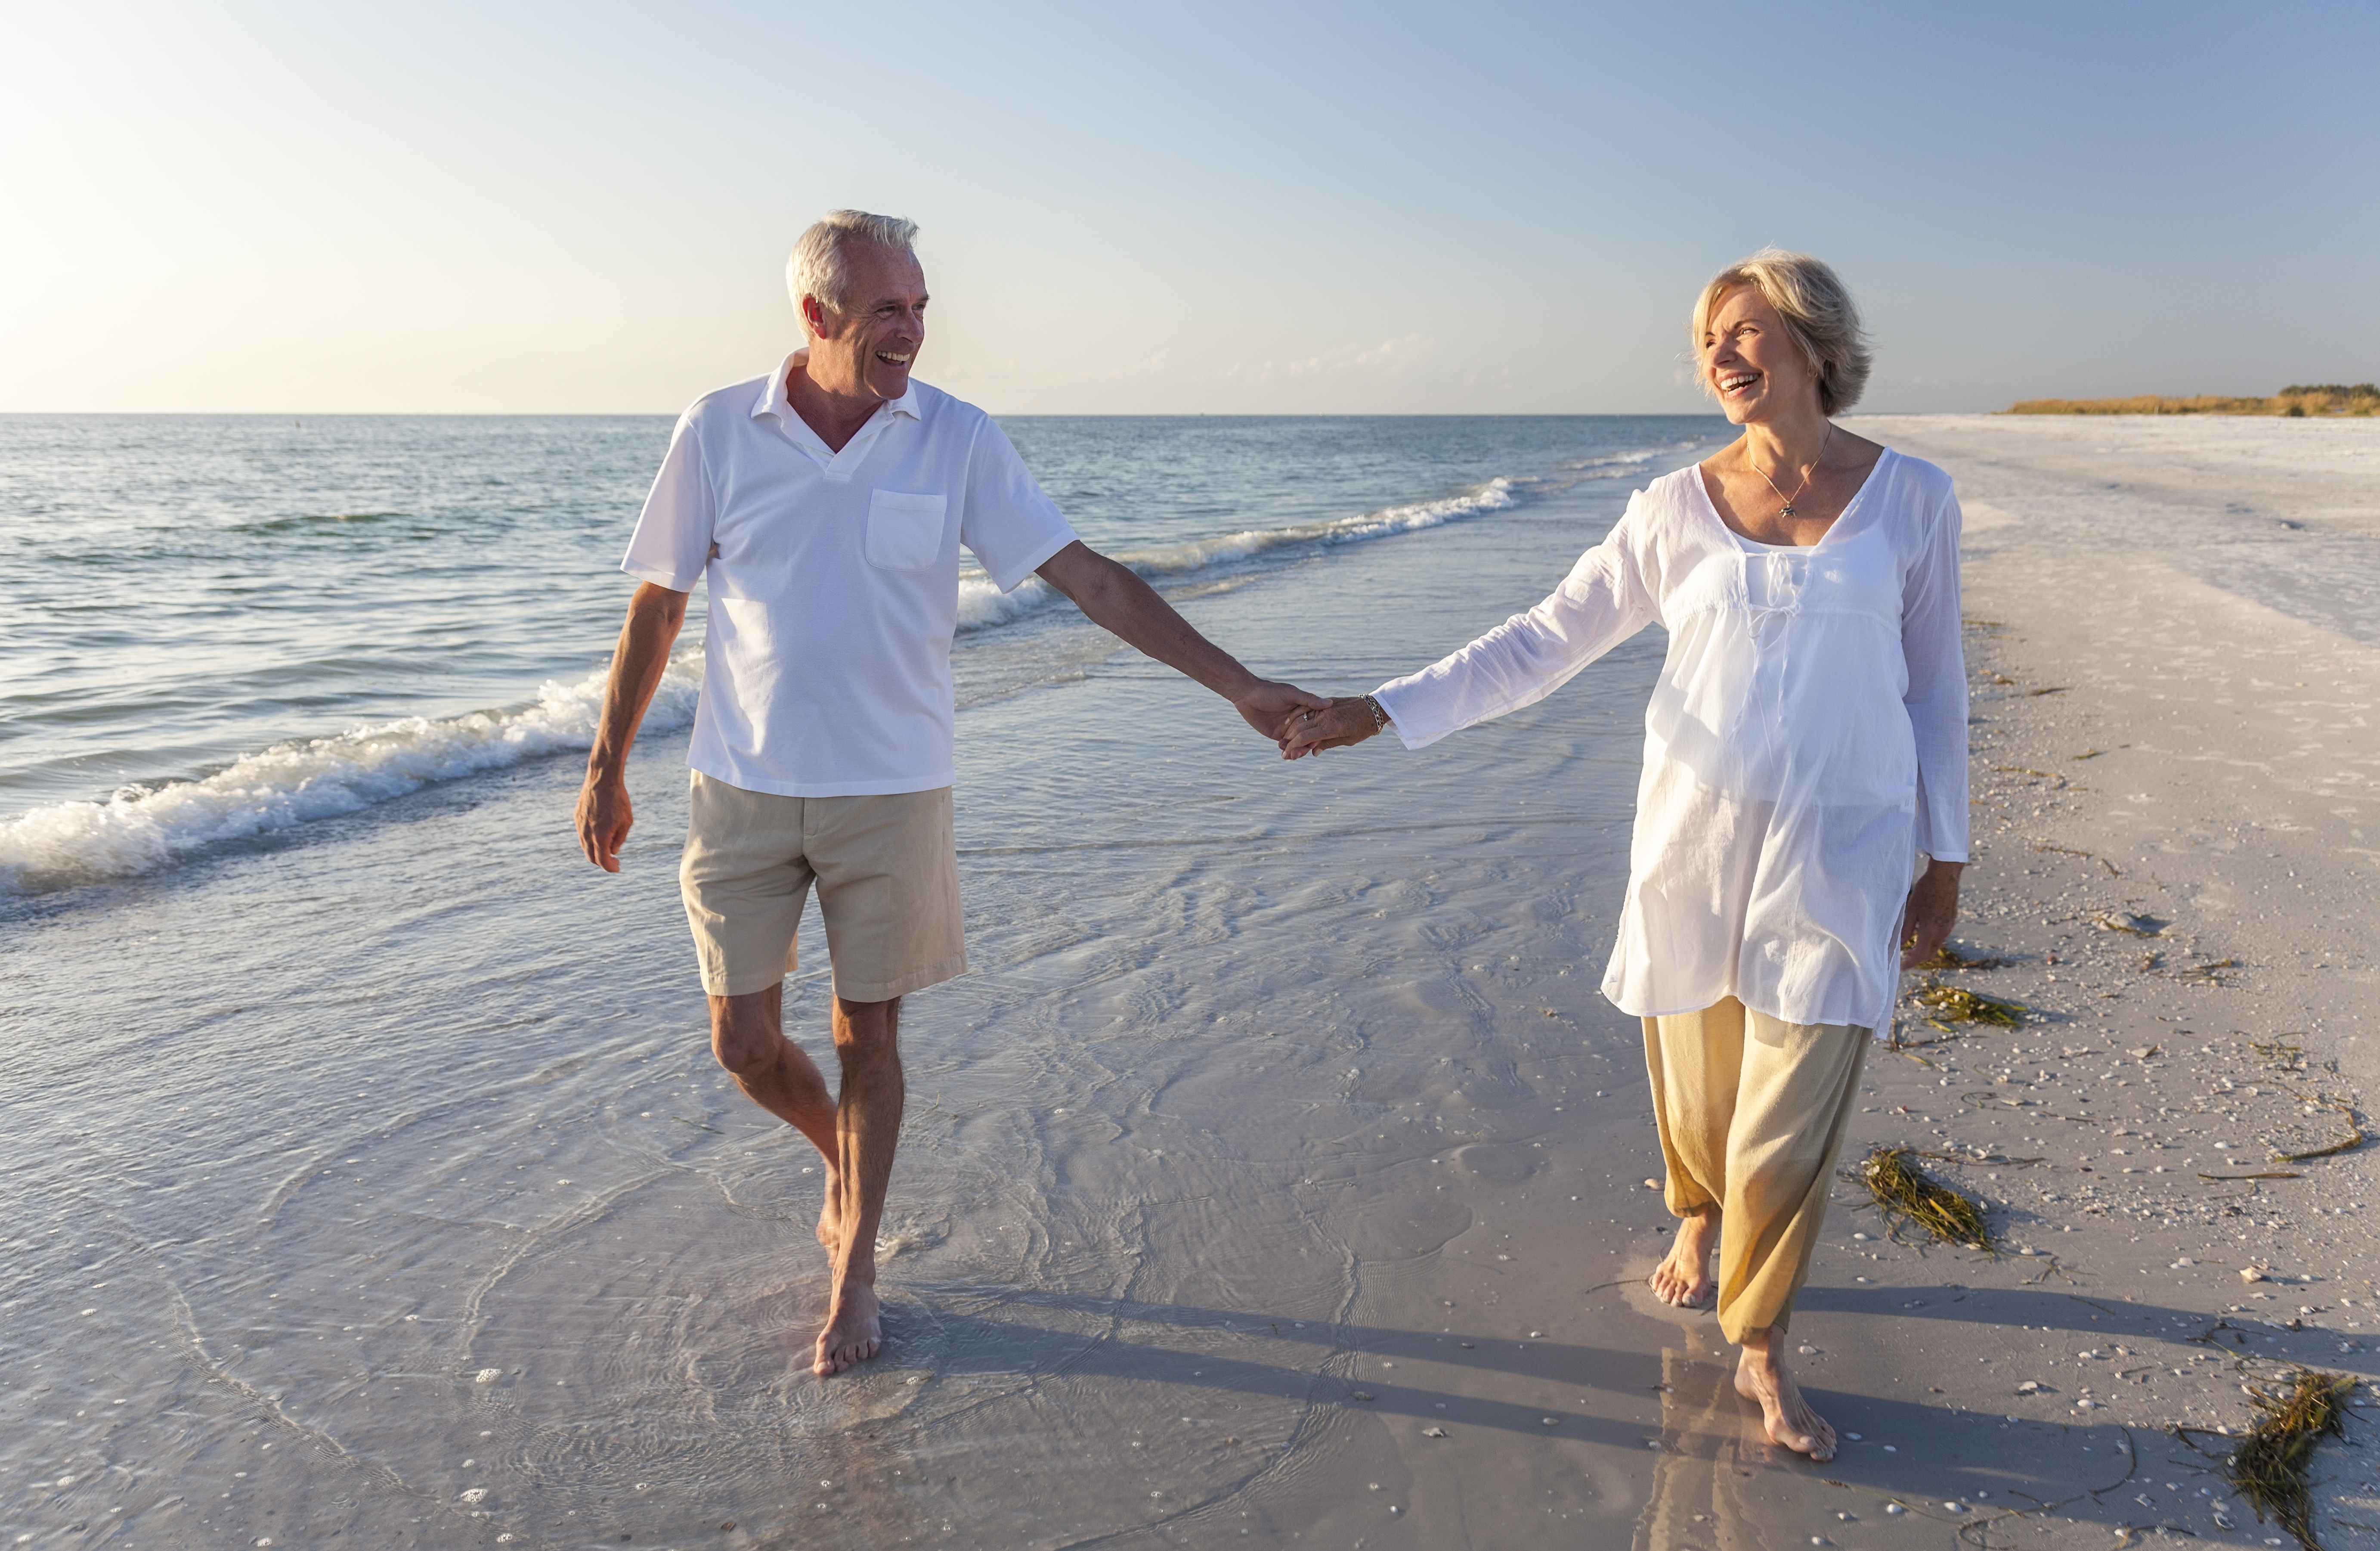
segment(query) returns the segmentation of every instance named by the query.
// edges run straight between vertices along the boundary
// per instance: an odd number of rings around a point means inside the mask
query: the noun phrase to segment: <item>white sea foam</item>
[[[1515,506],[1514,482],[1499,476],[1465,495],[1394,507],[1350,517],[1271,529],[1248,530],[1150,548],[1110,550],[1110,556],[1152,581],[1182,579],[1210,568],[1252,561],[1280,550],[1361,542],[1422,530]],[[962,631],[1005,624],[1047,604],[1058,594],[1037,578],[1029,579],[1011,593],[1002,594],[988,577],[971,575],[961,579],[958,620]]]
[[[957,625],[962,632],[1005,624],[1037,609],[1059,595],[1038,577],[1029,577],[1012,592],[1002,593],[986,575],[962,575],[959,585]]]
[[[441,719],[411,717],[356,728],[332,737],[279,743],[198,780],[120,789],[104,801],[69,801],[34,809],[0,824],[0,892],[22,893],[152,870],[200,846],[249,837],[361,809],[443,781],[510,765],[539,755],[592,746],[608,669],[599,669],[573,684],[547,681],[532,704]],[[698,647],[674,657],[643,726],[650,730],[670,730],[692,721],[703,661]]]

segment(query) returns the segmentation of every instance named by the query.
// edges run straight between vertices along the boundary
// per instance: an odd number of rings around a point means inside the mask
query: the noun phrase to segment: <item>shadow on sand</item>
[[[1846,1435],[1840,1457],[1821,1466],[1767,1446],[1755,1407],[1733,1393],[1731,1355],[1707,1315],[1663,1321],[1676,1332],[1657,1352],[1453,1329],[1438,1332],[1346,1323],[1297,1322],[1242,1310],[949,1285],[917,1288],[887,1311],[894,1361],[929,1362],[935,1380],[977,1377],[1175,1385],[1286,1402],[1298,1417],[1273,1460],[1295,1453],[1344,1411],[1448,1428],[1455,1440],[1486,1433],[1587,1444],[1651,1467],[1621,1466],[1646,1497],[1635,1536],[1639,1547],[1809,1545],[1812,1533],[1880,1517],[1896,1502],[1904,1514],[1956,1527],[1961,1543],[1983,1547],[2038,1535],[2043,1514],[2116,1531],[2164,1526],[2200,1534],[2219,1484],[2220,1439],[2202,1452],[2180,1437],[2067,1413],[2064,1397],[2033,1406],[2041,1415],[2011,1416],[1804,1386],[1814,1403]],[[2003,1323],[2138,1339],[2184,1340],[2206,1335],[2221,1322],[2179,1308],[2115,1302],[2056,1289],[1810,1288],[1801,1312],[1947,1320],[1967,1326],[1970,1345],[2000,1341]],[[1549,1425],[1547,1402],[1481,1397],[1481,1372],[1577,1396]],[[1400,1383],[1355,1370],[1358,1358],[1390,1360],[1415,1376]],[[1244,1474],[1206,1503],[1230,1501],[1272,1467],[1254,1458]],[[1433,1363],[1468,1370],[1461,1388],[1432,1386]],[[2245,1353],[2263,1334],[2223,1329],[2226,1353]]]

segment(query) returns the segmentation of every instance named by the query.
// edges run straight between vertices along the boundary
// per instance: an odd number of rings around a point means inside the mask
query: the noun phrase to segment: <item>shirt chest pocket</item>
[[[879,489],[872,492],[864,547],[865,557],[870,564],[888,570],[911,571],[933,567],[942,552],[947,497],[940,494],[910,494]]]

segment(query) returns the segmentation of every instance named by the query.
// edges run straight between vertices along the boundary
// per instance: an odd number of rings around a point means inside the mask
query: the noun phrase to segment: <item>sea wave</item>
[[[407,717],[315,739],[280,742],[199,779],[123,788],[104,800],[53,803],[0,822],[0,895],[35,893],[155,870],[198,849],[354,812],[446,781],[592,745],[609,665],[572,683],[549,680],[528,704],[443,718]],[[1107,552],[1143,577],[1160,585],[1295,558],[1320,549],[1413,532],[1513,507],[1538,481],[1498,477],[1457,495],[1330,519]],[[1057,600],[1056,592],[1036,577],[1005,595],[979,573],[960,579],[957,622],[962,632],[976,632],[1017,620]],[[643,725],[648,731],[675,730],[693,720],[702,673],[702,649],[697,644],[674,655]],[[1672,447],[1627,451],[1564,465],[1551,482],[1625,475]]]
[[[1694,450],[1709,443],[1710,437],[1683,438],[1662,446],[1635,449],[1568,461],[1559,466],[1563,472],[1583,479],[1627,477],[1656,458]]]
[[[103,801],[61,801],[0,823],[0,893],[30,893],[153,870],[200,848],[354,812],[442,782],[504,767],[545,754],[592,746],[609,666],[570,684],[549,679],[532,703],[440,719],[406,717],[322,738],[278,743],[197,780],[122,788]],[[670,730],[692,722],[703,667],[699,646],[674,654],[644,722],[647,730]]]
[[[1515,481],[1499,476],[1463,494],[1437,500],[1391,507],[1350,517],[1270,529],[1254,529],[1142,549],[1115,548],[1106,554],[1152,582],[1184,580],[1208,570],[1245,564],[1281,551],[1357,543],[1427,529],[1510,507],[1518,503]],[[987,576],[966,574],[960,581],[958,624],[962,632],[1004,625],[1051,602],[1058,594],[1036,576],[1004,595]]]

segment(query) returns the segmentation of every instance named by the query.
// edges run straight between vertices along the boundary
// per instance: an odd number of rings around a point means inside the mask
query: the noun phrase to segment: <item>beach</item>
[[[1843,1182],[1787,1349],[1846,1446],[1829,1465],[1766,1456],[1732,1394],[1713,1317],[1661,1309],[1640,1286],[1669,1240],[1638,1027],[1599,996],[1660,632],[1641,634],[1548,702],[1414,754],[1382,742],[1286,765],[1216,700],[1052,608],[985,623],[958,662],[959,840],[973,971],[904,1010],[910,1100],[883,1241],[887,1350],[857,1374],[821,1383],[804,1361],[825,1301],[813,1160],[710,1064],[675,885],[685,811],[683,711],[639,741],[631,777],[639,820],[618,878],[595,873],[572,845],[574,701],[469,727],[566,611],[593,653],[617,626],[593,598],[535,605],[468,685],[353,713],[421,712],[438,770],[270,824],[292,804],[264,777],[219,780],[185,843],[67,806],[109,745],[62,728],[25,790],[17,893],[0,903],[0,1003],[9,1017],[0,1525],[23,1545],[2095,1545],[2129,1530],[2262,1545],[2278,1537],[2220,1483],[2222,1439],[2281,1362],[2380,1374],[2371,1151],[2275,1165],[2342,1138],[2379,1078],[2367,923],[2380,893],[2380,428],[2367,421],[1852,417],[1852,428],[1950,470],[1964,503],[1977,847],[1955,946],[2010,963],[1942,978],[2035,1009],[2017,1029],[1934,1024],[1905,996],[1897,1048],[1875,1047],[1846,1158],[1897,1144],[1988,1204],[2007,1253],[1919,1246]],[[1190,619],[1260,670],[1342,694],[1425,664],[1544,594],[1642,483],[1717,445],[1705,421],[1482,441],[1427,487],[1350,462],[1333,500],[1237,524],[1245,489],[1150,475],[1200,516],[1140,538]],[[2369,1406],[2316,1456],[2322,1544],[2380,1544]],[[1099,500],[1099,427],[1035,445],[1017,443],[1070,513]],[[225,770],[298,724],[248,712],[186,737],[207,755],[126,777]],[[624,541],[645,428],[625,427],[585,519]],[[826,978],[813,914],[787,1024],[820,1049]]]

